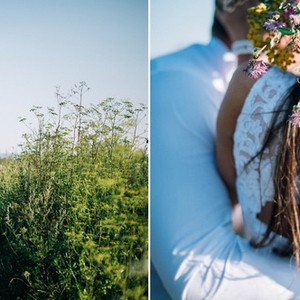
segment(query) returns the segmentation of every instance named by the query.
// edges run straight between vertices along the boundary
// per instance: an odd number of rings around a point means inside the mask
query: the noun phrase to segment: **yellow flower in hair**
[[[255,7],[254,8],[255,13],[258,14],[267,13],[267,8],[265,4],[263,3],[261,3]],[[250,9],[251,11],[251,8]]]

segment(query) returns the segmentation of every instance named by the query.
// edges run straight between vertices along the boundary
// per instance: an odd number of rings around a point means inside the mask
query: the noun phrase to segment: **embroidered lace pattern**
[[[265,134],[269,130],[273,114],[282,99],[288,88],[294,84],[296,79],[292,74],[280,71],[277,67],[273,67],[262,77],[257,81],[247,97],[240,115],[238,119],[234,139],[234,154],[236,167],[237,179],[236,185],[239,199],[243,213],[245,232],[245,237],[250,240],[260,240],[266,229],[266,225],[260,221],[257,217],[261,210],[262,206],[265,206],[268,201],[272,201],[274,191],[273,180],[273,166],[275,161],[276,145],[276,140],[269,148],[265,150],[262,159],[256,158],[246,167],[245,167],[251,158],[255,156],[262,146]],[[280,246],[286,239],[278,236],[273,246]]]

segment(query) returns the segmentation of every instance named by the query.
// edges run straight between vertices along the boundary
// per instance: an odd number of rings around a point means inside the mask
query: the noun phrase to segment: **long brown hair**
[[[281,249],[274,249],[278,254],[285,255],[293,255],[296,260],[297,268],[300,264],[300,195],[299,191],[300,183],[300,130],[297,126],[293,126],[288,120],[292,112],[293,106],[299,102],[300,98],[300,83],[295,83],[289,90],[274,113],[273,114],[270,130],[265,134],[263,146],[254,158],[250,160],[247,165],[249,165],[257,156],[261,160],[264,152],[274,141],[278,142],[278,136],[280,138],[274,171],[273,184],[274,182],[274,196],[271,217],[265,233],[261,241],[251,243],[257,247],[262,247],[271,244],[275,236],[271,233],[275,233],[287,237],[289,242],[286,246]]]

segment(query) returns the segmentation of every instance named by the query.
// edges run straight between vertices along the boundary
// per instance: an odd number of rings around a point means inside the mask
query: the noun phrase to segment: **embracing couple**
[[[300,62],[300,40],[298,36],[300,25],[300,0],[253,1],[217,0],[211,42],[207,45],[193,45],[181,51],[153,60],[151,66],[151,251],[151,299],[256,299],[260,300],[279,299],[300,299],[300,192],[300,172],[298,164],[300,156],[300,85],[298,81]],[[237,212],[242,211],[243,221]]]

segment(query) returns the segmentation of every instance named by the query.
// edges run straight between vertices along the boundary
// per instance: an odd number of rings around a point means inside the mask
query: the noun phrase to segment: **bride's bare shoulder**
[[[256,81],[255,79],[249,77],[246,71],[245,71],[247,67],[248,62],[246,62],[241,64],[237,67],[237,68],[232,77],[230,84],[232,86],[234,85],[237,89],[241,90],[242,89],[246,92],[248,93]]]
[[[247,66],[247,63],[241,63],[237,68],[232,77],[220,108],[217,122],[217,126],[220,132],[226,132],[226,135],[232,136],[235,129],[237,119],[239,115],[250,90],[256,81],[248,76],[246,72],[244,71]]]
[[[237,68],[232,77],[223,101],[222,107],[230,105],[231,109],[235,110],[237,115],[238,115],[243,105],[245,100],[248,96],[249,92],[256,81],[256,80],[249,77],[245,70],[247,66],[247,63],[241,63]]]

